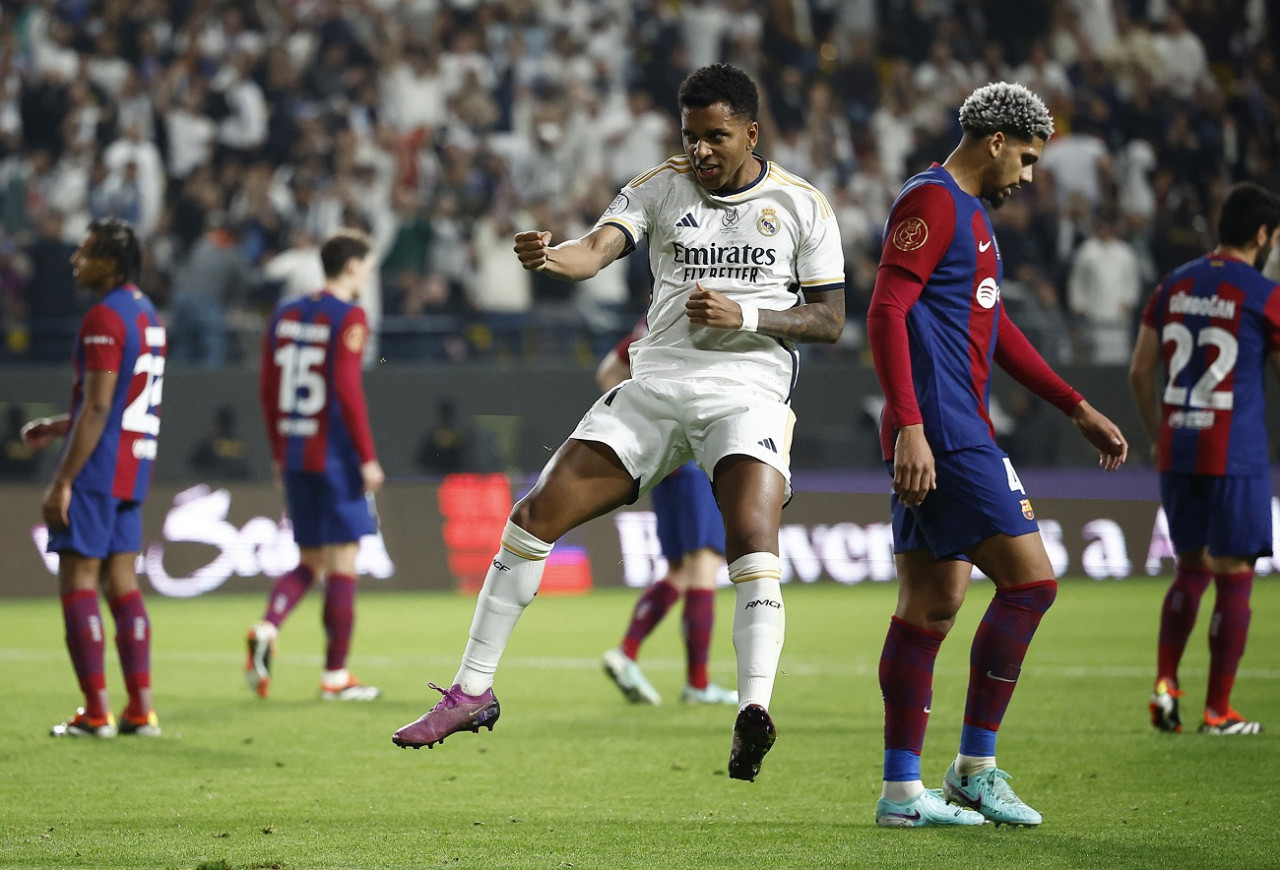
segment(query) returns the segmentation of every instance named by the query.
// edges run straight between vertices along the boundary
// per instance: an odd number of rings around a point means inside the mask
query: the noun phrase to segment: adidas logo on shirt
[[[757,443],[773,452],[778,453],[777,448],[773,438],[766,438],[757,442]]]
[[[696,228],[700,226],[699,224],[691,212],[687,212],[681,220],[676,223],[676,227],[681,227]]]

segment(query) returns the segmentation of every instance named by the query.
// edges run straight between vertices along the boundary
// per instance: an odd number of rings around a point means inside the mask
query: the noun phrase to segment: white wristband
[[[746,303],[739,303],[741,311],[742,321],[739,331],[754,333],[757,332],[759,319],[759,311],[757,307]]]

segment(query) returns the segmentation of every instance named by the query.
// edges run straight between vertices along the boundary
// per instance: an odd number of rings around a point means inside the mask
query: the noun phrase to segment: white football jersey
[[[677,156],[628,182],[595,226],[613,225],[623,232],[633,246],[643,236],[648,236],[654,284],[648,313],[649,334],[631,344],[632,377],[709,378],[771,391],[782,401],[789,401],[798,370],[798,355],[793,342],[759,334],[694,325],[685,314],[685,302],[697,283],[760,309],[785,310],[804,302],[801,293],[844,288],[844,258],[834,212],[822,193],[802,179],[765,160],[761,175],[748,187],[722,196],[706,190],[695,177],[688,156]]]

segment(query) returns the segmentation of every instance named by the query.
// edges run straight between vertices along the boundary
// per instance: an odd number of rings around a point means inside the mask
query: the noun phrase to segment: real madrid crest
[[[761,213],[757,221],[757,228],[760,233],[765,236],[773,236],[777,234],[780,228],[780,222],[775,209],[766,207],[761,210]]]
[[[725,228],[733,228],[737,226],[741,215],[737,207],[730,207],[722,210],[722,223]]]

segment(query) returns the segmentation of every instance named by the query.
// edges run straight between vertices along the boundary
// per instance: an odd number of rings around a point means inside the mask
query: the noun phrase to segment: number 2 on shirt
[[[1234,394],[1232,390],[1218,390],[1219,385],[1233,372],[1239,351],[1236,337],[1227,330],[1212,326],[1202,328],[1196,336],[1183,323],[1171,322],[1165,325],[1161,336],[1163,342],[1174,344],[1168,363],[1169,377],[1162,401],[1166,404],[1200,409],[1233,410]],[[1218,352],[1213,362],[1207,366],[1190,391],[1184,386],[1175,386],[1176,382],[1190,361],[1196,345],[1212,345]]]
[[[137,357],[133,372],[135,380],[140,374],[146,378],[140,392],[128,405],[123,412],[120,425],[122,430],[153,436],[159,435],[160,418],[154,411],[161,403],[165,357],[144,352]]]

